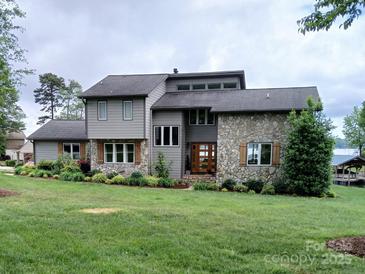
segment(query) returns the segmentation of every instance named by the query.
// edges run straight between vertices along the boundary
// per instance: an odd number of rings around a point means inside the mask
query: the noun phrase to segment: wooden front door
[[[198,143],[193,143],[192,146],[192,172],[195,173],[215,173],[216,171],[216,144]]]

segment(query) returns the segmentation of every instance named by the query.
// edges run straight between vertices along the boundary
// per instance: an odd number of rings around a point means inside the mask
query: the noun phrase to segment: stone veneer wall
[[[287,114],[264,113],[250,114],[234,113],[236,114],[218,114],[218,121],[217,156],[217,178],[219,183],[228,178],[232,178],[243,181],[250,179],[256,179],[260,178],[265,180],[269,180],[277,174],[278,166],[272,166],[268,167],[262,166],[240,166],[240,159],[239,148],[241,143],[258,142],[280,143],[281,147],[281,157],[282,155],[282,148],[285,141],[285,130],[287,127]]]
[[[115,171],[125,176],[129,176],[133,171],[139,171],[146,175],[148,174],[148,145],[147,140],[141,140],[141,164],[137,165],[133,163],[109,163],[97,164],[97,140],[90,140],[90,151],[91,169],[99,169],[106,173],[110,172]],[[135,140],[115,140],[115,143],[135,143]],[[110,141],[111,143],[114,141]]]

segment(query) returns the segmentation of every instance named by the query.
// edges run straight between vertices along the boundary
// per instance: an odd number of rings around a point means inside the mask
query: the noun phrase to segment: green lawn
[[[80,183],[70,183],[24,177],[0,175],[0,188],[21,192],[18,196],[0,198],[0,272],[21,273],[111,273],[115,272],[130,273],[205,273],[212,272],[245,273],[365,273],[365,260],[354,257],[343,257],[320,246],[329,238],[365,235],[365,189],[358,188],[334,187],[334,191],[341,196],[335,199],[327,199],[252,195],[236,193],[223,193],[125,187]],[[109,214],[91,214],[81,213],[80,208],[121,208],[120,212]],[[307,241],[313,241],[319,245],[306,250]]]

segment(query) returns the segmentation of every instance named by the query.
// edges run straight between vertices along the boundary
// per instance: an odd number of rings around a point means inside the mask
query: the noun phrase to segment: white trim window
[[[107,102],[105,101],[98,101],[97,104],[97,110],[98,116],[98,120],[104,121],[107,120]]]
[[[79,160],[80,158],[80,143],[63,143],[63,154],[67,153],[68,154],[69,154],[72,159],[75,160]]]
[[[104,162],[107,163],[134,163],[135,159],[135,148],[133,143],[104,143]]]
[[[154,145],[157,146],[178,146],[179,144],[179,127],[177,126],[154,126]]]
[[[133,120],[133,102],[131,101],[123,101],[123,120]]]
[[[264,166],[268,166],[272,165],[272,144],[270,143],[249,143],[247,147],[247,164],[253,166],[260,166],[258,165]]]
[[[192,125],[214,125],[215,123],[215,117],[214,113],[212,113],[207,109],[197,109],[195,110],[190,110],[189,113],[189,124]]]

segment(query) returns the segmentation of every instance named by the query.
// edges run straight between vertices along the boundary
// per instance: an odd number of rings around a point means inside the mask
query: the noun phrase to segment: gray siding
[[[149,138],[150,138],[150,134],[151,126],[150,128],[151,122],[151,111],[150,109],[153,104],[158,100],[160,99],[162,95],[166,92],[166,82],[164,81],[158,85],[148,96],[146,99],[146,113],[145,111],[146,119],[146,137]]]
[[[154,142],[153,137],[151,141],[152,149],[152,162],[155,163],[157,159],[158,153],[161,152],[165,155],[165,157],[168,162],[172,162],[170,172],[170,176],[174,178],[181,178],[183,171],[183,149],[185,145],[183,136],[184,132],[184,113],[181,111],[154,111],[153,114],[153,126],[159,126],[157,125],[166,126],[179,126],[179,146],[173,147],[165,146],[154,146]]]
[[[87,100],[87,131],[89,139],[122,139],[145,138],[145,125],[144,121],[145,117],[144,102],[144,98],[135,98],[131,99],[123,98],[116,99],[107,99],[107,121],[99,121],[97,115],[97,100]],[[129,101],[133,100],[133,120],[123,120],[123,100]]]
[[[58,142],[44,141],[36,141],[38,142],[34,142],[35,149],[35,153],[34,158],[36,163],[37,163],[42,160],[56,160],[58,157]]]
[[[222,77],[220,78],[212,78],[192,79],[172,80],[167,80],[166,84],[166,88],[167,92],[177,92],[177,85],[180,84],[189,84],[208,83],[214,83],[221,82],[219,83],[230,82],[236,82],[237,84],[237,89],[240,89],[240,84],[239,77]]]

